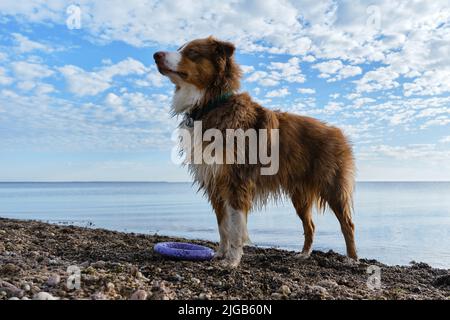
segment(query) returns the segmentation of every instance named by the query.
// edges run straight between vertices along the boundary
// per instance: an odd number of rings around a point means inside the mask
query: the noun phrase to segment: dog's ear
[[[217,53],[219,53],[219,54],[229,58],[230,57],[234,54],[235,50],[235,46],[232,43],[223,41],[215,40]]]

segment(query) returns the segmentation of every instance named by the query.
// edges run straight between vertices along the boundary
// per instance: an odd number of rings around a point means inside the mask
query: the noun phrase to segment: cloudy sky
[[[381,1],[275,0],[223,1],[81,0],[74,2],[55,0],[1,0],[0,5],[0,181],[87,180],[143,180],[188,181],[186,170],[172,163],[171,154],[174,144],[171,137],[178,120],[169,116],[173,85],[157,73],[151,57],[157,49],[172,50],[189,40],[210,35],[235,42],[238,49],[236,57],[245,72],[242,88],[267,107],[315,117],[343,128],[354,144],[358,169],[358,180],[450,180],[450,5],[448,0],[421,1],[391,0]]]

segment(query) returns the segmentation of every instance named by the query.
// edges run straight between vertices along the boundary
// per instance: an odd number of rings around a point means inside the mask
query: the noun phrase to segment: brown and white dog
[[[346,242],[347,254],[351,259],[357,259],[354,237],[354,226],[351,215],[354,180],[354,161],[351,146],[340,130],[315,119],[279,111],[273,111],[265,108],[254,102],[247,93],[238,93],[240,85],[241,71],[233,56],[235,49],[233,44],[210,37],[189,42],[175,52],[156,52],[154,56],[159,72],[168,77],[176,86],[172,105],[174,114],[184,114],[188,120],[202,121],[202,131],[213,128],[224,132],[228,129],[255,129],[278,130],[279,167],[277,173],[272,175],[260,175],[261,163],[253,164],[190,164],[189,169],[196,181],[206,194],[216,213],[220,236],[220,245],[215,257],[221,259],[226,266],[235,267],[239,265],[243,252],[243,247],[248,239],[247,226],[247,216],[252,207],[265,204],[270,197],[277,198],[284,196],[290,197],[298,215],[302,220],[304,232],[304,246],[299,258],[307,258],[311,251],[315,226],[312,220],[312,209],[315,204],[322,210],[327,204],[336,215]]]

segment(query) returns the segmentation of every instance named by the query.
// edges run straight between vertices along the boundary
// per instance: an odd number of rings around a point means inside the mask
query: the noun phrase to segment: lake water
[[[109,182],[105,183],[0,183],[0,217],[41,220],[57,223],[64,222],[85,226],[91,223],[96,227],[129,232],[166,235],[218,241],[218,235],[215,216],[206,200],[188,183],[159,183]],[[450,268],[450,182],[373,182],[357,183],[355,198],[355,209],[354,220],[356,227],[357,246],[360,257],[376,259],[388,264],[406,265],[412,260],[424,262],[436,267]],[[248,220],[250,237],[254,245],[300,250],[303,241],[303,235],[301,223],[289,201],[275,205],[270,205],[264,210],[252,213]],[[314,249],[326,251],[331,249],[345,254],[344,241],[336,217],[328,210],[324,214],[315,214],[316,233]]]

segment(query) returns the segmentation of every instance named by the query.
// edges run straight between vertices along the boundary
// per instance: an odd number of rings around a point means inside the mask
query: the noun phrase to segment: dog
[[[156,52],[153,57],[159,72],[170,79],[175,86],[172,109],[174,115],[185,115],[180,127],[192,130],[192,122],[201,121],[202,126],[201,130],[216,129],[223,132],[229,129],[278,131],[278,138],[277,142],[267,139],[267,144],[277,144],[279,167],[275,174],[263,175],[259,172],[263,163],[229,164],[188,163],[189,170],[200,189],[204,191],[216,214],[220,238],[219,247],[215,255],[224,265],[234,268],[239,265],[243,254],[243,247],[248,240],[247,217],[252,208],[263,205],[270,199],[284,197],[290,198],[296,211],[302,222],[304,231],[304,242],[302,252],[297,256],[302,259],[308,258],[311,252],[315,228],[312,217],[312,210],[315,204],[322,212],[327,204],[337,217],[346,243],[347,257],[357,260],[354,236],[354,225],[352,221],[352,196],[354,188],[354,159],[351,145],[341,130],[313,118],[265,108],[253,100],[248,93],[239,93],[242,73],[234,58],[235,47],[231,42],[221,41],[211,36],[207,38],[194,40],[180,47],[176,52]],[[201,148],[205,149],[205,141],[200,141]],[[239,150],[233,149],[235,155]]]

